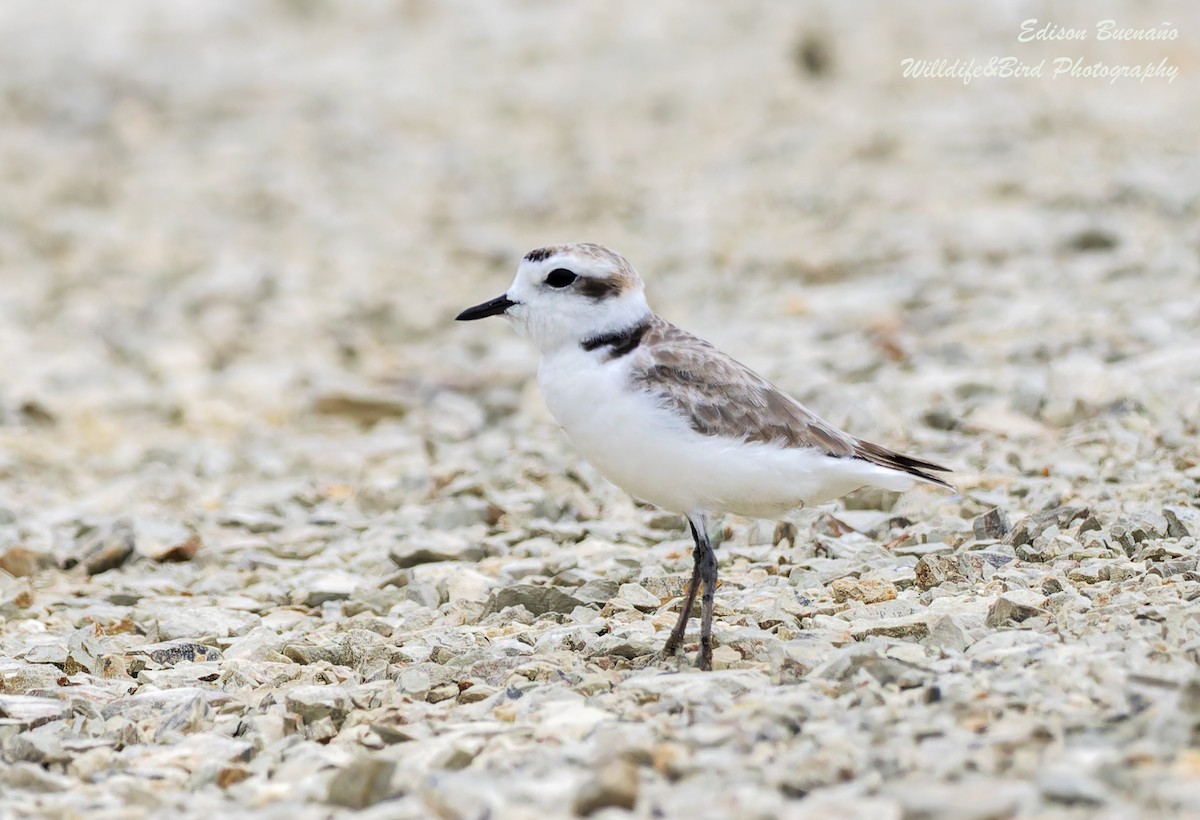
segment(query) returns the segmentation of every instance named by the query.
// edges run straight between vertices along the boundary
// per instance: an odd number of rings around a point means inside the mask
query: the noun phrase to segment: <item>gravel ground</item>
[[[1200,815],[1200,232],[1195,112],[1200,109],[1200,23],[1194,6],[1161,2],[1029,4],[657,4],[216,2],[94,4],[6,0],[0,14],[0,516],[0,816],[334,817],[542,818],[564,816],[863,818],[1137,817]],[[454,326],[455,310],[500,293],[524,250],[570,239],[605,242],[635,261],[660,312],[732,352],[853,433],[953,466],[959,492],[859,493],[788,523],[724,520],[713,674],[657,659],[690,567],[690,541],[677,518],[637,505],[578,458],[547,416],[532,382],[535,354],[501,322]],[[1129,65],[1168,60],[1178,79],[903,78],[905,57],[1047,60],[1062,54]],[[1178,40],[1018,43],[1022,19],[1066,25],[1174,26]]]

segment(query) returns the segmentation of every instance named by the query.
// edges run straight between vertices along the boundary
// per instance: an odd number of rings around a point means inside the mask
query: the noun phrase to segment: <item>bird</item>
[[[565,434],[601,474],[635,498],[685,517],[694,543],[692,572],[678,618],[662,651],[667,658],[679,654],[698,591],[703,587],[697,668],[712,669],[712,620],[719,565],[709,532],[714,516],[728,513],[754,518],[778,519],[797,508],[827,502],[867,485],[900,492],[921,483],[954,489],[940,474],[951,471],[935,463],[903,454],[839,430],[740,362],[656,314],[648,305],[641,276],[623,256],[597,243],[576,243],[541,247],[525,254],[508,289],[498,297],[461,311],[455,320],[467,321],[502,315],[541,352],[536,379],[548,409]]]

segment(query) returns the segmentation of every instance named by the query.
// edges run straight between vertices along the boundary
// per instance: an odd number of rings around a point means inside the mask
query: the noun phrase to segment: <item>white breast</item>
[[[832,458],[814,450],[792,449],[701,435],[692,430],[685,419],[659,406],[650,394],[629,388],[629,372],[637,353],[609,361],[603,351],[588,353],[574,345],[545,355],[539,368],[539,383],[549,409],[574,444],[607,478],[636,497],[675,512],[731,512],[754,517],[775,518],[806,503],[821,503],[868,484],[900,490],[912,487],[909,476],[859,460]]]

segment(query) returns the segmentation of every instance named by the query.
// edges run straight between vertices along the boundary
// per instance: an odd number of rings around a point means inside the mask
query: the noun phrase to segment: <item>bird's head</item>
[[[626,259],[603,246],[587,243],[541,247],[525,255],[508,290],[497,298],[465,310],[457,316],[457,320],[471,320],[502,314],[518,331],[527,336],[545,353],[635,325],[651,313],[645,300],[642,280]]]

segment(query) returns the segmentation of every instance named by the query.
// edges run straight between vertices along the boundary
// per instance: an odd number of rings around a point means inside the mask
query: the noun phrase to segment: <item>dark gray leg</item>
[[[687,517],[695,545],[693,553],[694,567],[679,618],[664,647],[664,654],[669,657],[678,652],[682,644],[687,625],[700,584],[704,584],[701,637],[701,647],[697,663],[698,667],[705,670],[711,669],[711,625],[714,593],[717,577],[717,558],[709,540],[703,516]]]
[[[700,649],[696,664],[699,669],[709,671],[712,667],[712,622],[715,592],[718,576],[718,561],[702,522],[701,531],[702,539],[705,549],[698,566],[701,580],[704,586],[702,601],[702,617]]]
[[[701,546],[701,539],[694,524],[689,517],[688,521],[695,544],[693,555],[694,567],[679,617],[664,647],[664,655],[668,657],[674,656],[680,650],[701,579],[700,567],[703,553]]]

